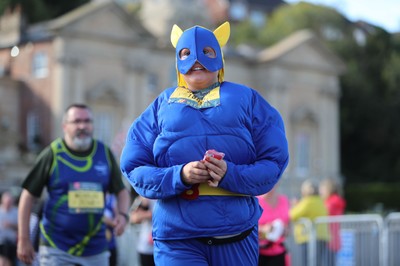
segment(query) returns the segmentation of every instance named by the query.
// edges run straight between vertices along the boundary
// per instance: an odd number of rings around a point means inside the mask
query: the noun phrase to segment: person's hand
[[[259,241],[260,240],[265,240],[266,239],[266,235],[265,232],[264,232],[259,229],[258,234]]]
[[[114,233],[117,235],[115,236],[119,236],[123,234],[126,226],[128,222],[127,218],[122,214],[120,213],[118,214],[117,214],[114,220]]]
[[[183,168],[181,174],[181,178],[183,182],[187,185],[192,185],[207,182],[211,177],[209,173],[209,171],[204,162],[205,161],[194,161],[186,164]]]
[[[222,159],[220,160],[213,157],[206,157],[203,161],[208,170],[208,172],[211,177],[212,178],[207,181],[209,186],[213,187],[217,187],[225,175],[227,171],[227,165],[226,161]]]
[[[143,210],[143,209],[139,207],[139,208],[131,213],[130,218],[130,222],[136,224],[140,223],[147,218],[148,215],[147,214],[148,210]]]
[[[114,227],[114,220],[111,218],[104,216],[103,219],[104,222],[107,226]]]
[[[31,242],[29,239],[22,240],[24,239],[19,239],[17,245],[17,256],[19,260],[28,265],[32,264],[33,261],[35,256],[35,252]]]
[[[134,224],[136,224],[141,223],[140,214],[139,212],[141,211],[138,209],[136,210],[132,212],[131,211],[130,218],[130,222]]]
[[[269,224],[260,225],[259,228],[259,232],[258,230],[259,236],[259,238],[262,239],[266,239],[266,235],[272,231],[272,225],[268,223]]]

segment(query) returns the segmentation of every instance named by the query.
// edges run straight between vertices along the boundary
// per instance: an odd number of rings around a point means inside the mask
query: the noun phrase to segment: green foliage
[[[392,72],[397,62],[391,37],[388,33],[377,28],[374,33],[370,34],[365,46],[356,47],[342,57],[347,63],[347,72],[342,78],[341,82],[342,88],[341,111],[341,131],[342,171],[349,180],[356,181],[375,181],[394,182],[400,174],[397,155],[400,151],[400,142],[394,137],[400,130],[398,123],[400,108],[398,90],[395,85],[391,87],[388,81],[395,79],[400,74]]]
[[[279,8],[268,18],[266,27],[260,29],[247,21],[235,26],[232,36],[232,42],[235,44],[241,43],[256,44],[262,46],[268,46],[276,43],[296,31],[303,29],[311,29],[318,35],[323,36],[327,34],[329,30],[335,29],[336,32],[332,32],[329,34],[338,34],[338,37],[342,36],[347,29],[347,22],[345,18],[335,10],[327,7],[315,5],[303,2],[293,5],[286,5]]]
[[[386,183],[373,183],[363,184],[357,183],[359,184],[350,184],[345,186],[345,192],[344,196],[346,200],[347,204],[346,208],[346,212],[355,213],[369,212],[374,211],[380,204],[384,212],[396,211],[400,211],[400,183],[394,183],[390,184]]]
[[[19,1],[20,3],[20,0],[3,0],[1,1],[0,2],[0,14],[3,14],[4,12],[7,8],[7,7],[14,8]]]
[[[398,102],[400,96],[399,92],[400,76],[400,52],[396,51],[392,51],[386,64],[383,70],[383,78],[387,85],[387,92],[389,97],[394,97]]]
[[[337,29],[341,31],[344,29],[345,21],[343,16],[333,9],[327,7],[301,2],[295,5],[290,5],[284,6],[276,11],[269,20],[269,24],[264,29],[261,33],[261,42],[268,45],[275,43],[284,37],[298,30],[305,29],[310,29],[320,36],[324,36],[327,32],[326,31],[334,27],[337,31]]]
[[[243,43],[252,44],[257,44],[259,43],[258,38],[259,32],[258,34],[259,29],[253,26],[250,21],[245,21],[241,23],[232,28],[231,38],[230,42],[235,45],[238,45]]]
[[[68,12],[84,4],[89,2],[91,0],[67,0],[69,1],[61,0],[2,0],[0,3],[0,14],[3,14],[7,8],[11,8],[12,10],[18,6],[21,6],[23,12],[27,19],[28,23],[34,23],[51,19],[55,18]]]

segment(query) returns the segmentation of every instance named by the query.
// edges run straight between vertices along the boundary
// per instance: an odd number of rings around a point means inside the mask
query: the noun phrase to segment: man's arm
[[[125,187],[117,193],[117,210],[118,212],[116,218],[116,224],[115,229],[114,229],[117,236],[121,235],[124,231],[125,227],[128,223],[129,219],[129,216],[127,215],[129,207],[130,201],[130,196],[128,191]]]
[[[24,189],[23,190],[20,197],[18,209],[18,235],[17,254],[18,258],[23,262],[27,264],[31,264],[34,258],[35,253],[31,242],[30,235],[30,229],[29,229],[31,210],[32,212],[32,207],[36,199],[28,190]]]

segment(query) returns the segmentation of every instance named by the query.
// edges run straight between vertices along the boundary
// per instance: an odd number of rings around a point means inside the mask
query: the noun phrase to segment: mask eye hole
[[[185,48],[181,50],[179,54],[179,58],[182,60],[185,60],[190,54],[190,50],[187,48]]]
[[[210,47],[205,47],[203,50],[203,54],[208,57],[211,58],[216,58],[216,53],[214,49]]]

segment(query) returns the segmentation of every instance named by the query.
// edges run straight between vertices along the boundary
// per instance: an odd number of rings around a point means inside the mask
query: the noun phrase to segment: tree
[[[8,7],[12,10],[18,6],[21,6],[22,11],[26,18],[28,23],[34,23],[51,19],[55,18],[64,14],[90,1],[91,0],[67,0],[69,1],[61,0],[6,0],[2,0],[0,3],[0,14],[3,14]]]
[[[349,23],[345,17],[332,8],[301,2],[294,5],[285,5],[279,8],[267,19],[267,23],[265,27],[260,29],[253,25],[248,21],[237,25],[233,36],[233,43],[240,43],[244,41],[251,44],[263,46],[268,46],[274,44],[285,37],[296,31],[307,28],[312,30],[323,39],[340,39],[348,35],[348,27]]]
[[[347,57],[348,72],[342,78],[341,120],[342,162],[343,173],[352,181],[381,181],[385,182],[396,181],[396,177],[400,172],[396,168],[397,154],[400,148],[399,142],[393,137],[393,133],[400,131],[397,121],[400,106],[398,101],[394,101],[389,84],[384,78],[385,71],[388,67],[388,62],[393,50],[390,35],[381,29],[376,29],[367,39],[365,46],[360,47]]]

